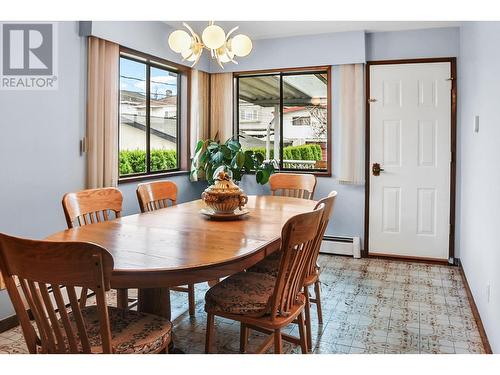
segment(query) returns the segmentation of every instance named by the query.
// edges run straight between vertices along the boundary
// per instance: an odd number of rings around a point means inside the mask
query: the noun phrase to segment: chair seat
[[[250,272],[252,272],[270,275],[274,277],[277,277],[279,271],[279,267],[281,259],[282,251],[276,251],[266,257],[261,261],[256,264],[247,270]]]
[[[268,302],[273,293],[276,281],[275,277],[269,275],[251,272],[240,272],[225,279],[209,289],[205,296],[205,311],[215,313],[219,312],[240,315],[265,313],[268,306]]]
[[[305,286],[309,286],[316,283],[319,279],[321,269],[320,269],[319,265],[316,265],[316,272],[312,274],[307,275],[305,278],[304,283]]]
[[[164,318],[154,315],[128,310],[120,309],[113,307],[108,307],[108,312],[110,320],[113,354],[141,354],[154,353],[159,351],[167,346],[171,339],[171,332],[172,326],[171,322]],[[96,305],[86,307],[82,309],[82,315],[84,319],[91,348],[91,352],[96,353],[102,352],[99,318],[97,307]],[[71,312],[68,316],[73,323],[75,318]]]

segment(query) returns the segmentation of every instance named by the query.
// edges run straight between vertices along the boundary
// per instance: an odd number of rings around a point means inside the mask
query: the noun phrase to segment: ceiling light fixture
[[[182,24],[191,34],[181,29],[173,32],[169,35],[168,42],[169,46],[173,51],[182,55],[183,60],[192,61],[193,68],[200,59],[204,48],[210,51],[211,57],[217,61],[218,65],[222,68],[224,63],[232,62],[236,64],[235,56],[242,57],[246,56],[252,51],[252,40],[246,35],[242,34],[238,34],[231,38],[229,37],[238,29],[238,25],[232,29],[226,34],[222,28],[211,21],[207,27],[203,30],[201,39],[186,22]]]

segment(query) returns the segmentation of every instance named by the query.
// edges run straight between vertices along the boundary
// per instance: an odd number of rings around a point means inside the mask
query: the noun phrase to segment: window
[[[281,170],[300,171],[307,171],[322,174],[330,174],[330,169],[331,141],[329,132],[330,126],[330,94],[329,90],[330,68],[319,68],[288,71],[272,71],[255,74],[242,74],[236,75],[238,122],[237,126],[239,139],[243,149],[262,153],[266,160],[276,160]]]
[[[259,113],[258,109],[254,109],[242,107],[240,109],[240,115],[239,117],[241,122],[255,122],[259,121]]]
[[[292,117],[292,125],[295,126],[310,126],[311,124],[311,117],[309,116],[302,116],[304,117],[298,116],[300,117]]]
[[[120,56],[120,96],[119,119],[119,177],[141,176],[160,173],[179,169],[179,156],[180,105],[179,96],[181,83],[180,72],[159,62],[137,56],[133,56],[127,53]]]

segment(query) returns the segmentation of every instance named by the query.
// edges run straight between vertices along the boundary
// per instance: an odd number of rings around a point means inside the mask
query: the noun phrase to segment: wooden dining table
[[[200,200],[192,201],[156,211],[127,216],[108,221],[65,230],[50,236],[48,240],[65,241],[86,241],[95,243],[105,248],[113,255],[114,267],[111,279],[111,287],[115,289],[138,288],[138,311],[156,314],[170,319],[170,307],[169,288],[190,283],[195,283],[222,278],[248,268],[279,248],[282,225],[293,216],[313,209],[317,202],[296,198],[272,196],[250,196],[246,207],[250,214],[233,221],[215,221],[199,213],[206,205]]]

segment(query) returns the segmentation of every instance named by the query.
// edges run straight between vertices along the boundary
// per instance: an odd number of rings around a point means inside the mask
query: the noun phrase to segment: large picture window
[[[300,70],[263,72],[253,74],[236,74],[238,122],[237,126],[239,139],[243,149],[261,153],[266,160],[276,160],[281,170],[302,171],[324,174],[330,174],[331,139],[330,134],[330,68],[317,68]]]
[[[180,75],[178,71],[159,62],[127,54],[122,53],[120,57],[120,91],[119,124],[119,177],[142,176],[171,171],[179,169],[179,157],[180,141],[179,137],[180,123]]]

